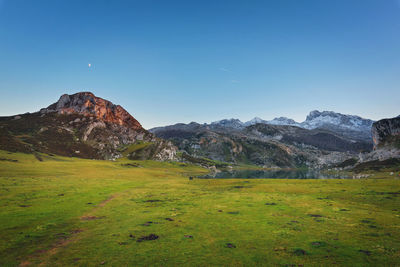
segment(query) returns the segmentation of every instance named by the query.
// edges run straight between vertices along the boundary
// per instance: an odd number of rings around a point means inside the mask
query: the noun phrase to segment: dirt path
[[[64,237],[58,238],[56,242],[49,248],[44,250],[39,250],[35,251],[32,255],[28,256],[27,259],[22,260],[18,267],[31,266],[34,258],[39,258],[41,262],[38,266],[46,266],[48,261],[50,257],[54,255],[61,249],[72,243],[77,242],[81,237],[79,234],[85,230],[83,229],[76,229],[71,231],[69,237]],[[116,197],[116,194],[113,194],[103,201],[97,205],[91,210],[80,217],[81,220],[89,220],[100,219],[103,217],[97,217],[91,215],[104,206]]]

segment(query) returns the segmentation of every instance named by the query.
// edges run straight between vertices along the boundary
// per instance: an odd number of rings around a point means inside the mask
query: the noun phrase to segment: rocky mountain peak
[[[360,117],[351,115],[347,115],[331,111],[322,111],[314,110],[309,113],[310,114],[306,117],[306,121],[311,121],[317,119],[321,118],[319,117],[328,118],[334,118],[351,117],[356,117],[361,119]]]
[[[367,119],[362,118],[358,116],[353,115],[349,115],[338,113],[331,111],[321,111],[315,110],[310,112],[305,121],[301,123],[301,127],[309,129],[319,128],[320,127],[324,127],[327,125],[334,125],[340,128],[353,130],[358,131],[370,131],[372,124],[374,121]]]
[[[306,121],[310,120],[314,120],[313,119],[318,117],[323,113],[317,110],[313,110],[313,112],[312,110],[306,118]]]
[[[119,105],[115,105],[109,101],[96,96],[90,92],[81,92],[71,95],[63,94],[58,101],[46,108],[41,110],[41,113],[57,112],[60,114],[69,114],[76,113],[93,117],[104,122],[112,123],[134,129],[142,129],[141,124],[124,109]]]
[[[230,128],[239,129],[244,127],[244,126],[243,122],[238,119],[237,119],[231,118],[233,119],[225,119],[218,121],[212,122],[211,125],[213,126],[217,126]]]
[[[254,124],[258,123],[262,123],[264,120],[259,117],[255,117],[251,120],[247,122],[250,123],[254,123]]]
[[[298,123],[292,119],[285,117],[278,117],[268,122],[269,124],[286,125],[298,125]]]

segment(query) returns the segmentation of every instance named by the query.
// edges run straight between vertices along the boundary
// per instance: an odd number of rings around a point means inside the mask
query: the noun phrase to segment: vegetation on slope
[[[139,159],[143,160],[148,159],[169,160],[174,158],[175,148],[168,142],[154,137],[153,135],[142,128],[130,128],[114,123],[105,122],[101,120],[97,120],[94,116],[87,116],[77,113],[66,114],[50,113],[42,113],[39,112],[12,117],[0,117],[0,149],[13,152],[36,153],[49,153],[64,156],[72,156],[91,159],[114,159],[119,157],[128,155],[133,159]],[[126,153],[121,154],[121,150]]]

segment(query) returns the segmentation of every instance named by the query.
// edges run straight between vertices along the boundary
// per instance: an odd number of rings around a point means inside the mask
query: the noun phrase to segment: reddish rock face
[[[86,116],[93,116],[100,120],[105,122],[118,124],[129,128],[138,129],[143,129],[140,123],[133,117],[123,108],[119,105],[115,105],[111,102],[95,96],[92,92],[81,92],[71,95],[65,94],[61,96],[59,100],[55,103],[49,106],[46,110],[47,112],[56,111],[61,114],[66,114],[77,113],[82,114]]]

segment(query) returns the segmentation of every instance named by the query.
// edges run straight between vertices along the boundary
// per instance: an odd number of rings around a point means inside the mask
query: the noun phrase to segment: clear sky
[[[400,0],[186,0],[182,1],[166,0],[109,1],[93,0],[0,0],[0,116],[36,111],[58,100],[60,94],[89,91],[124,107],[147,128],[181,122],[207,122],[234,117],[245,121],[257,116],[267,120],[283,115],[302,122],[311,109],[328,110],[375,119],[400,115]]]

